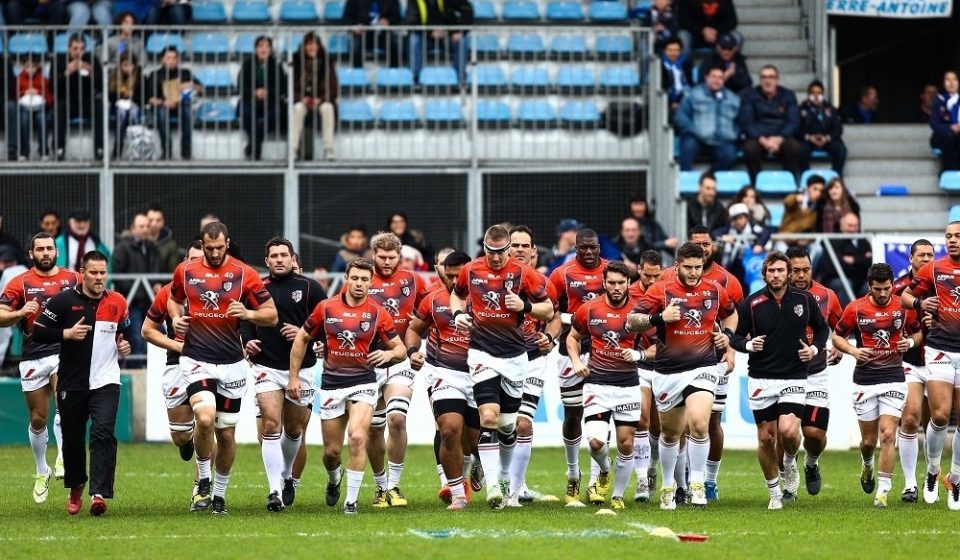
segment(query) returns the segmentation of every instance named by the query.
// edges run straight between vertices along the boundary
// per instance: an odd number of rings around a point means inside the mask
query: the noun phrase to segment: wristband
[[[732,339],[733,338],[735,334],[733,330],[728,327],[724,327],[721,332],[727,336]]]
[[[911,349],[915,348],[916,344],[913,338],[907,338],[909,348]]]
[[[572,316],[574,316],[570,313],[561,313],[560,316],[561,320],[561,324],[566,325],[570,325],[572,322]]]
[[[663,318],[662,313],[656,313],[658,314],[651,315],[649,319],[651,326],[658,327],[665,325],[665,322]]]
[[[417,347],[410,347],[409,349],[408,347],[406,354],[408,358],[412,357],[413,354],[419,352],[419,348]]]
[[[752,338],[751,340],[747,342],[746,347],[747,351],[750,352],[755,352],[759,351],[755,348],[754,343],[755,342]]]
[[[527,299],[521,298],[521,301],[523,301],[523,308],[522,313],[527,314],[531,313],[532,309],[532,303]]]
[[[549,339],[551,346],[554,346],[558,343],[550,333],[544,332],[545,336]]]
[[[452,317],[454,321],[455,321],[458,316],[458,315],[466,313],[462,310],[458,310],[454,312]]]
[[[814,356],[818,355],[820,351],[820,349],[814,345],[811,346],[811,347],[814,351]]]
[[[914,310],[920,310],[920,309],[922,305],[922,300],[919,298],[915,298],[915,299],[912,306]]]

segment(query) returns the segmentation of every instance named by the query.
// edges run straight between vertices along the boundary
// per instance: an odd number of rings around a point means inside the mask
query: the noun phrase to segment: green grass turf
[[[947,511],[943,490],[938,505],[902,504],[898,497],[903,484],[898,471],[888,510],[873,509],[872,498],[861,491],[858,481],[859,463],[856,452],[829,452],[821,459],[825,487],[819,496],[810,497],[801,489],[800,501],[776,513],[765,510],[768,496],[753,452],[727,452],[720,473],[721,501],[699,511],[685,506],[673,512],[660,512],[655,503],[634,504],[632,481],[627,491],[628,509],[615,517],[594,515],[596,508],[566,509],[559,503],[538,502],[518,510],[492,511],[481,501],[474,501],[465,513],[448,513],[436,497],[438,483],[430,448],[411,448],[402,487],[412,505],[404,509],[376,510],[370,507],[372,476],[365,476],[359,516],[345,517],[339,508],[327,508],[322,500],[326,475],[321,466],[321,448],[313,445],[295,506],[277,515],[265,512],[266,483],[258,446],[240,446],[227,497],[229,517],[187,512],[192,480],[192,466],[182,462],[171,444],[120,444],[116,493],[104,518],[91,518],[86,508],[74,518],[65,513],[66,491],[52,480],[49,501],[36,506],[31,497],[33,461],[28,447],[0,447],[0,558],[272,558],[456,558],[606,558],[616,555],[682,555],[687,558],[851,558],[958,557],[959,514]],[[535,449],[527,482],[541,492],[562,496],[565,470],[562,449]],[[709,535],[707,543],[679,543],[647,535],[650,526]],[[585,472],[589,461],[585,453],[580,460]]]

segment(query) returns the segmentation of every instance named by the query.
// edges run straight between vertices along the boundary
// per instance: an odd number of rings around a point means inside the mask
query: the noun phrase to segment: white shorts
[[[900,418],[906,400],[907,390],[906,382],[893,382],[868,385],[854,385],[852,400],[854,409],[860,421],[875,421],[881,414]]]
[[[547,366],[547,356],[541,356],[528,362],[526,379],[525,377],[522,391],[524,395],[530,395],[539,398],[542,394],[545,381]]]
[[[557,367],[558,376],[560,388],[563,389],[578,386],[584,382],[584,378],[579,377],[574,373],[571,361],[569,356],[558,354]],[[589,353],[585,353],[580,356],[582,364],[589,365]]]
[[[827,368],[821,372],[807,376],[805,391],[805,405],[822,408],[829,408],[829,382]]]
[[[471,371],[471,378],[474,385],[500,376],[502,391],[511,398],[520,398],[528,370],[528,358],[526,352],[511,358],[498,358],[477,349],[469,349],[467,359],[468,366]]]
[[[240,400],[246,392],[248,378],[250,371],[248,362],[244,360],[229,364],[212,364],[195,360],[181,355],[180,365],[183,376],[188,385],[204,380],[216,380],[216,387],[211,387],[209,390],[231,400]]]
[[[165,367],[161,380],[162,388],[164,394],[167,410],[172,409],[184,404],[188,404],[187,383],[182,373],[180,364],[173,364]]]
[[[591,383],[587,382],[584,386],[584,418],[587,419],[593,415],[611,411],[613,420],[617,422],[635,423],[639,422],[641,414],[641,394],[639,386],[624,387]]]
[[[638,368],[638,376],[641,388],[646,388],[652,390],[653,379],[655,375],[654,370],[650,369],[646,369]]]
[[[714,393],[715,397],[712,409],[712,413],[723,413],[725,409],[728,390],[729,375],[727,372],[727,364],[724,360],[717,364],[717,384]]]
[[[955,386],[960,386],[960,353],[941,351],[926,345],[924,351],[927,377],[927,381],[939,381],[952,383]]]
[[[376,383],[365,383],[355,386],[326,390],[320,389],[320,414],[321,420],[331,420],[343,416],[346,412],[346,405],[348,401],[368,404],[373,410],[376,406],[378,397],[378,388]]]
[[[924,366],[918,366],[904,361],[903,364],[905,375],[905,381],[908,383],[918,383],[922,385],[926,385],[927,379],[927,368]]]
[[[652,388],[658,411],[662,413],[667,412],[684,403],[686,391],[689,395],[688,388],[697,389],[708,392],[712,395],[715,390],[717,382],[717,368],[714,364],[685,372],[670,374],[654,373]]]
[[[477,408],[473,392],[473,381],[470,373],[461,371],[424,364],[423,370],[428,372],[432,381],[430,385],[431,389],[430,394],[431,402],[448,399],[464,400],[470,408]]]
[[[315,395],[315,373],[313,368],[302,368],[299,373],[300,387],[300,398],[295,401],[286,394],[286,389],[289,379],[289,370],[282,370],[251,363],[254,377],[255,390],[257,394],[275,391],[283,391],[286,399],[300,406],[307,407],[313,402]]]
[[[796,404],[802,408],[806,401],[806,379],[760,379],[750,377],[748,381],[749,407],[752,411],[763,410],[779,404]]]
[[[412,369],[409,359],[403,361],[385,368],[375,368],[375,372],[377,377],[377,385],[381,390],[385,385],[394,384],[400,385],[411,388],[413,388],[416,371]]]
[[[19,365],[19,369],[21,380],[22,392],[30,392],[38,390],[49,384],[51,376],[58,374],[59,362],[59,354],[53,354],[39,359],[31,360],[21,361]]]

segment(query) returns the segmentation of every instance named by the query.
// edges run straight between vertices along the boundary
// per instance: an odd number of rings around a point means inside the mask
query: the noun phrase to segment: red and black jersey
[[[835,331],[837,323],[840,319],[843,311],[838,298],[835,292],[819,283],[813,281],[808,291],[812,294],[817,303],[821,313],[828,326]],[[827,352],[819,352],[808,364],[808,374],[814,374],[819,373],[825,370],[827,366]],[[813,344],[814,336],[814,332],[812,326],[807,326],[807,344]]]
[[[47,276],[41,274],[34,268],[13,278],[0,296],[0,305],[8,306],[13,310],[20,310],[27,301],[36,301],[39,305],[39,310],[20,321],[20,328],[24,334],[24,338],[21,359],[26,360],[34,360],[48,356],[57,354],[60,349],[59,343],[40,344],[32,336],[33,324],[43,311],[48,300],[60,292],[74,287],[80,283],[79,275],[75,272],[61,268],[54,274]]]
[[[736,307],[719,284],[709,280],[702,280],[694,287],[684,286],[678,278],[670,280],[658,282],[651,286],[634,307],[634,312],[649,314],[661,313],[672,301],[679,306],[682,316],[679,321],[657,327],[658,340],[655,366],[657,373],[668,374],[685,372],[698,368],[718,364],[718,358],[713,339],[716,324],[733,313]]]
[[[935,260],[925,265],[916,273],[910,286],[911,293],[918,298],[936,297],[940,300],[938,310],[926,343],[931,347],[949,352],[960,352],[960,263],[955,263],[947,256]]]
[[[708,268],[704,268],[702,280],[709,280],[717,283],[726,291],[728,298],[732,301],[735,306],[739,306],[743,301],[745,296],[742,287],[736,277],[719,264],[714,263]],[[677,278],[677,270],[676,266],[672,266],[664,268],[661,280],[665,281]]]
[[[572,320],[572,326],[584,339],[589,338],[591,342],[588,366],[590,374],[586,381],[593,384],[620,386],[635,386],[639,384],[635,362],[626,359],[622,356],[623,350],[633,348],[638,334],[626,331],[627,316],[631,310],[629,299],[620,307],[612,307],[605,296],[601,296],[579,307]]]
[[[334,389],[376,382],[375,370],[367,365],[368,354],[373,350],[375,341],[386,343],[398,336],[391,315],[383,308],[368,297],[356,307],[348,305],[345,294],[325,300],[318,304],[302,327],[314,338],[322,337],[325,348],[324,368],[321,389]]]
[[[507,309],[503,303],[509,291],[536,304],[549,298],[543,276],[530,267],[510,257],[501,269],[495,270],[489,267],[485,258],[481,256],[462,267],[454,288],[455,293],[469,304],[474,324],[470,339],[470,347],[500,358],[512,358],[526,352],[526,343],[522,329],[524,314]]]
[[[216,364],[234,363],[243,359],[243,351],[239,334],[239,320],[226,314],[227,307],[234,299],[255,310],[272,298],[255,269],[236,259],[228,256],[219,268],[208,267],[202,259],[181,263],[174,272],[169,296],[178,303],[186,302],[186,311],[190,317],[190,325],[184,340],[183,355],[198,361]]]
[[[645,332],[636,336],[634,349],[643,353],[648,348],[657,344],[658,340],[657,333],[657,329],[652,327]],[[634,308],[646,291],[642,283],[639,280],[630,285],[628,295],[630,302],[631,308]],[[644,370],[653,371],[654,365],[652,361],[643,361],[635,363],[637,367]]]
[[[418,273],[406,270],[398,269],[391,276],[387,277],[374,273],[368,295],[376,303],[385,309],[393,319],[398,334],[402,340],[410,321],[410,316],[414,314],[427,291],[426,284],[423,279]],[[348,287],[345,282],[340,292],[344,294]]]
[[[464,372],[468,371],[467,360],[467,352],[469,348],[470,335],[469,331],[461,331],[454,326],[453,316],[450,310],[450,292],[445,289],[431,291],[421,302],[417,309],[416,316],[427,324],[428,329],[426,362],[435,366]]]
[[[924,341],[902,354],[904,362],[917,366],[921,366],[925,365],[924,348],[928,331],[921,321],[921,327],[924,337]],[[894,296],[901,296],[904,290],[912,284],[914,276],[912,269],[896,280],[893,285],[893,292]],[[914,310],[908,310],[908,320],[915,316],[919,322],[920,314]]]
[[[548,323],[535,318],[528,314],[524,318],[522,329],[526,343],[526,347],[529,360],[536,359],[544,355],[540,350],[538,342],[541,333],[545,331],[547,324]],[[557,298],[552,285],[544,277],[543,280],[547,288],[548,295],[556,309],[556,304]]]
[[[575,258],[554,269],[549,278],[549,282],[556,295],[557,309],[564,313],[574,314],[580,306],[604,294],[604,287],[603,270],[608,261],[600,259],[598,265],[590,270],[586,268]],[[559,347],[560,354],[566,356],[567,352],[565,341],[570,329],[569,325],[564,325],[560,336]],[[588,353],[590,344],[589,339],[585,339],[580,342],[582,353]]]
[[[905,380],[902,355],[897,348],[897,343],[909,334],[919,332],[919,324],[915,319],[909,320],[907,310],[903,309],[899,301],[893,296],[885,306],[878,306],[868,294],[852,302],[847,306],[836,328],[836,335],[846,338],[854,335],[858,347],[872,349],[872,354],[865,362],[857,361],[854,372],[854,383],[864,385],[892,382],[900,382]]]
[[[182,337],[176,337],[169,315],[167,307],[172,283],[167,283],[156,294],[150,307],[147,311],[147,318],[156,323],[164,326],[168,337],[172,340],[180,340],[182,343]],[[167,350],[167,354],[166,365],[171,366],[179,363],[180,353]]]

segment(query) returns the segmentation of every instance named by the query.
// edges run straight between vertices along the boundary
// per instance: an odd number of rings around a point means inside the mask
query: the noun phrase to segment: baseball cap
[[[749,215],[750,213],[749,209],[746,204],[742,203],[736,203],[731,205],[728,212],[730,220],[740,215]]]
[[[80,221],[84,221],[91,220],[91,214],[89,210],[85,209],[76,208],[71,210],[68,216],[70,220],[71,219]]]
[[[567,218],[560,221],[556,228],[557,234],[561,234],[570,231],[575,231],[581,229],[583,226],[583,224],[577,220],[572,218]]]
[[[725,33],[719,37],[717,43],[720,48],[727,49],[733,49],[738,46],[738,42],[735,36],[729,33]]]

